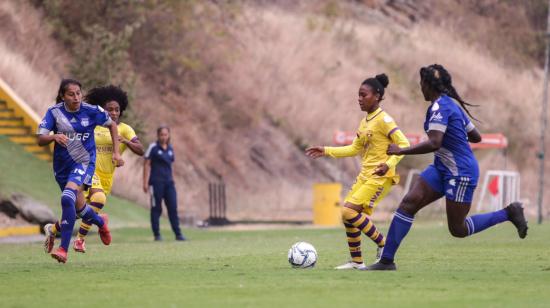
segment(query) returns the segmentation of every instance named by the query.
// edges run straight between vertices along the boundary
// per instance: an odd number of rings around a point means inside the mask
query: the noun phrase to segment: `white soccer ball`
[[[304,242],[297,242],[289,249],[288,256],[288,260],[290,264],[291,264],[293,268],[311,268],[315,266],[317,259],[317,253],[315,249],[311,244]]]

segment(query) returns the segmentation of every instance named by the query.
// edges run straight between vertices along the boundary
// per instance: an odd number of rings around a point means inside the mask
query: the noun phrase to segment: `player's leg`
[[[425,206],[435,201],[443,196],[441,183],[442,179],[440,175],[437,171],[434,166],[430,166],[423,171],[420,177],[416,179],[410,190],[401,202],[393,217],[386,239],[386,243],[380,261],[367,267],[368,270],[395,270],[394,257],[402,241],[409,231],[414,220],[414,215]]]
[[[151,185],[149,191],[150,191],[150,195],[151,211],[150,215],[151,221],[151,225],[155,240],[158,241],[162,240],[160,233],[159,222],[162,212],[162,201],[164,185],[161,183],[156,183]]]
[[[342,210],[342,221],[344,225],[346,234],[347,243],[351,259],[351,261],[339,266],[335,267],[335,269],[354,269],[364,267],[361,248],[361,230],[345,220],[343,208]],[[355,194],[362,185],[363,185],[364,181],[357,179],[351,189],[346,196],[345,200],[349,200],[353,194]],[[344,207],[353,208],[355,212],[359,213],[363,210],[362,206],[352,204],[348,202],[345,202]]]
[[[473,215],[466,217],[470,209],[476,182],[467,177],[457,177],[452,179],[454,189],[449,186],[446,190],[447,206],[446,204],[449,231],[453,236],[463,238],[480,232],[495,225],[506,221],[510,221],[516,226],[520,238],[525,238],[528,229],[521,204],[517,202],[511,204],[503,209],[492,212]],[[444,181],[448,183],[451,181]]]
[[[97,173],[94,173],[92,180],[92,187],[88,190],[87,199],[88,203],[91,208],[95,213],[99,214],[105,203],[106,199],[102,184],[100,177]],[[78,243],[83,242],[83,240],[88,233],[92,226],[92,222],[86,220],[82,220],[80,226],[75,245]]]
[[[175,240],[182,241],[186,240],[184,236],[182,235],[181,230],[179,224],[179,220],[177,208],[177,193],[175,188],[175,184],[172,182],[166,184],[164,191],[164,198],[167,209],[168,214],[171,227],[175,235]]]
[[[62,212],[61,223],[60,221],[61,242],[59,248],[51,253],[51,256],[60,262],[65,263],[67,259],[67,253],[70,242],[73,229],[76,219],[76,213],[75,206],[78,192],[80,188],[78,184],[69,181],[64,188],[61,199]]]

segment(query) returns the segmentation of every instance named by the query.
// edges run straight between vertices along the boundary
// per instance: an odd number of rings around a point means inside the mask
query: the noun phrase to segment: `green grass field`
[[[398,272],[335,271],[332,267],[348,259],[344,231],[335,229],[300,229],[257,231],[236,231],[186,230],[189,242],[173,242],[169,230],[164,230],[165,242],[160,243],[152,242],[149,230],[140,228],[117,229],[114,233],[114,243],[108,247],[102,246],[96,236],[89,239],[87,254],[70,253],[68,263],[62,266],[43,252],[40,244],[0,244],[0,295],[2,307],[25,307],[63,303],[80,306],[103,307],[339,307],[354,305],[366,307],[430,306],[479,307],[548,307],[550,300],[549,226],[533,226],[527,240],[519,240],[510,224],[502,225],[468,239],[454,239],[449,236],[445,226],[424,224],[418,224],[412,230],[398,255]],[[313,243],[319,252],[318,265],[312,270],[291,269],[286,259],[288,249],[294,242],[302,240]],[[365,240],[364,250],[371,261],[374,253],[373,245]]]
[[[448,233],[445,225],[425,218],[414,226],[398,255],[398,272],[335,271],[331,268],[346,261],[348,257],[344,231],[340,229],[301,229],[254,231],[235,231],[198,229],[184,230],[190,240],[182,243],[174,241],[170,230],[163,229],[165,242],[154,243],[148,225],[148,211],[122,199],[110,197],[107,211],[116,227],[113,231],[114,243],[108,247],[101,245],[96,233],[89,234],[87,254],[70,253],[68,264],[59,264],[43,252],[41,243],[0,244],[0,307],[33,307],[59,304],[92,307],[340,307],[348,306],[377,307],[415,306],[496,307],[508,306],[535,307],[550,307],[550,225],[532,226],[527,240],[519,240],[511,224],[504,224],[468,239],[453,239]],[[38,160],[0,136],[0,193],[23,192],[43,201],[58,213],[60,193],[48,164]],[[317,248],[319,255],[317,267],[309,270],[292,269],[286,260],[289,247],[297,241],[308,241]],[[375,246],[365,238],[363,248],[368,261],[372,261]],[[168,228],[167,220],[162,220],[162,226]]]

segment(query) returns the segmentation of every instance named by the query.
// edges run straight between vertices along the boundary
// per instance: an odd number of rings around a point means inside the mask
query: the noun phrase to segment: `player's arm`
[[[313,147],[306,149],[306,156],[313,158],[317,158],[322,156],[326,156],[334,158],[349,157],[357,155],[363,147],[362,142],[358,135],[353,141],[351,145],[338,147],[319,146]]]
[[[335,158],[355,156],[361,150],[362,146],[359,138],[355,138],[352,144],[347,146],[338,147],[316,146],[306,149],[306,155],[311,158],[316,158],[324,156],[327,156]]]
[[[51,142],[55,142],[61,145],[62,146],[66,147],[68,142],[68,137],[63,134],[47,134],[49,135],[44,134],[40,134],[38,135],[37,136],[37,144],[40,146],[45,146],[51,143]]]
[[[110,120],[108,124],[104,125],[109,129],[110,132],[113,145],[113,149],[118,149],[119,147],[118,129],[117,125],[114,121]],[[124,162],[121,158],[119,151],[113,151],[113,161],[117,167],[123,166]]]
[[[148,181],[150,173],[151,163],[150,159],[146,158],[144,159],[143,170],[143,191],[146,193],[148,193]]]
[[[55,127],[55,120],[52,114],[51,110],[48,110],[45,116],[42,121],[39,125],[37,133],[37,144],[40,146],[45,146],[51,143],[51,142],[55,142],[59,144],[64,147],[66,147],[69,140],[67,136],[63,134],[51,134]]]
[[[134,137],[132,140],[122,139],[121,142],[122,143],[126,145],[134,154],[141,156],[143,156],[144,152],[145,152],[143,146],[140,141],[137,137]]]
[[[428,140],[422,142],[416,145],[410,146],[405,148],[401,148],[395,144],[390,144],[387,151],[387,155],[409,155],[424,154],[434,152],[440,149],[442,144],[444,133],[438,130],[431,130],[427,132]]]
[[[151,156],[153,152],[153,148],[155,147],[155,143],[151,143],[148,148],[144,155],[143,174],[143,191],[148,194],[148,182],[150,174],[151,164]]]
[[[382,175],[386,174],[388,170],[395,167],[402,159],[405,155],[390,155],[386,162],[378,166],[375,171],[374,174],[382,176]],[[400,148],[407,148],[411,145],[408,140],[401,130],[396,127],[395,131],[390,132],[390,137],[393,143]]]
[[[468,139],[468,141],[472,143],[478,143],[482,141],[482,139],[481,135],[477,129],[473,124],[472,122],[469,122],[467,126],[466,124],[466,128]]]

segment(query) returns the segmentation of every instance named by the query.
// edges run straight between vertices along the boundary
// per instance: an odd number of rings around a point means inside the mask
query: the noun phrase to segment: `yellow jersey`
[[[340,147],[325,147],[325,155],[336,158],[354,156],[361,152],[362,160],[362,167],[357,179],[364,180],[371,178],[392,178],[395,185],[399,182],[399,176],[396,175],[395,168],[398,163],[403,157],[403,155],[397,156],[388,156],[386,152],[390,144],[394,143],[402,148],[411,146],[408,140],[398,127],[393,118],[380,108],[368,114],[361,122],[357,131],[357,135],[354,139],[351,145]],[[389,168],[388,172],[383,176],[379,176],[373,174],[377,166],[382,163],[386,163]]]
[[[113,175],[115,170],[115,165],[112,160],[113,146],[110,132],[108,128],[96,126],[94,133],[96,148],[96,173],[99,173],[103,175]],[[119,123],[117,126],[119,135],[128,140],[131,140],[137,137],[134,130],[128,125],[124,123]],[[128,147],[124,144],[120,143],[119,152],[121,155]]]

